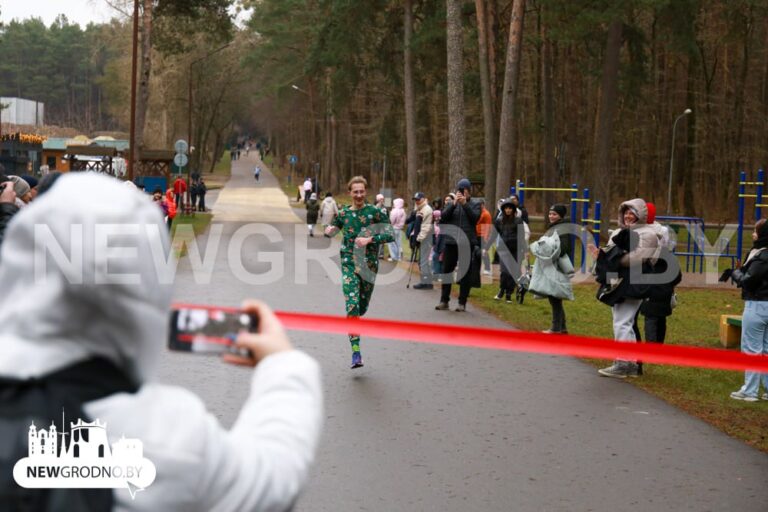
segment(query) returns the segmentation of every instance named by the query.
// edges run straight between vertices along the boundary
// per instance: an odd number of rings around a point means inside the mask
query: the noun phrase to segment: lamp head
[[[687,108],[683,113],[684,115],[688,115],[692,113],[692,110],[689,108]]]

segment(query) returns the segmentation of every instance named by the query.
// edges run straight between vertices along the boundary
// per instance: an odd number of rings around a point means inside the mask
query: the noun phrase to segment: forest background
[[[339,192],[351,175],[366,174],[374,190],[385,186],[406,197],[418,189],[438,198],[452,188],[458,176],[469,176],[489,201],[505,195],[516,178],[531,186],[588,187],[610,213],[623,198],[642,196],[667,210],[673,125],[676,119],[671,211],[722,222],[735,220],[739,170],[752,172],[766,164],[768,132],[768,0],[248,0],[238,3],[251,14],[245,26],[236,26],[230,0],[141,0],[137,147],[170,148],[176,139],[190,137],[198,149],[192,164],[205,170],[237,134],[264,137],[280,165],[296,154],[298,174],[319,174],[321,187]],[[35,19],[7,23],[0,33],[0,94],[45,102],[47,122],[91,133],[128,130],[131,68],[132,1],[110,0],[117,15],[110,23],[80,27],[61,15],[50,27]],[[532,194],[530,205],[534,211],[567,194]]]

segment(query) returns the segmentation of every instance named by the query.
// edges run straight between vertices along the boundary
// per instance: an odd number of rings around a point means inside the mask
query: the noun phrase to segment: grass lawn
[[[628,380],[633,384],[651,393],[762,451],[768,452],[768,402],[746,403],[730,399],[729,393],[738,389],[743,383],[743,374],[739,372],[656,365],[645,365],[643,377]],[[743,303],[737,290],[678,288],[679,305],[667,322],[667,343],[723,349],[719,340],[719,318],[721,314],[742,314]],[[523,305],[501,303],[492,299],[498,290],[496,285],[486,285],[471,292],[470,301],[519,329],[537,331],[550,328],[551,312],[548,300],[535,300],[528,294]],[[576,300],[565,304],[569,333],[612,339],[611,309],[595,299],[596,284],[574,285]],[[290,185],[286,183],[290,169],[270,166],[289,198],[296,198],[296,182]],[[532,241],[537,239],[544,230],[543,220],[532,220]],[[606,366],[610,361],[586,360],[596,368]],[[340,205],[350,203],[347,195],[334,196]],[[410,250],[407,243],[403,243],[404,259],[410,259]],[[721,270],[731,265],[727,259],[720,259],[719,264]],[[716,233],[707,229],[709,240],[716,238]],[[580,264],[580,245],[577,245],[577,265]],[[685,269],[685,257],[679,257],[683,269]],[[749,237],[745,232],[745,244],[749,244]]]
[[[746,403],[729,399],[729,393],[738,389],[743,382],[743,374],[739,372],[656,365],[645,365],[643,377],[628,380],[633,384],[704,420],[725,432],[763,451],[768,453],[768,402]],[[743,303],[737,290],[678,289],[679,305],[668,319],[667,343],[715,348],[722,348],[719,341],[719,315],[724,314],[741,314]],[[523,306],[496,301],[492,298],[498,290],[495,286],[486,285],[472,291],[470,301],[520,329],[538,331],[549,327],[551,313],[548,301],[534,299],[527,294]],[[612,339],[611,309],[595,299],[596,285],[574,285],[576,301],[565,303],[569,333]],[[597,368],[607,365],[609,361],[589,360]]]
[[[187,248],[184,243],[192,237],[197,236],[204,232],[212,221],[213,215],[209,213],[202,213],[198,212],[193,215],[177,215],[173,222],[171,231],[172,243],[172,249],[177,259],[183,257],[187,252]],[[191,226],[191,233],[188,227]],[[180,228],[183,224],[184,228]]]

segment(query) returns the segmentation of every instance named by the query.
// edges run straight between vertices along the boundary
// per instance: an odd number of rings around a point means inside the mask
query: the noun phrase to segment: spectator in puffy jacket
[[[401,198],[396,198],[393,202],[393,207],[389,214],[389,219],[393,229],[394,241],[388,244],[389,254],[389,261],[400,261],[402,258],[402,235],[405,224],[406,216],[404,208],[404,200]]]
[[[608,252],[618,245],[624,245],[623,239],[629,241],[619,260],[621,284],[614,294],[612,309],[614,340],[634,343],[638,341],[633,327],[635,319],[644,298],[648,297],[650,286],[637,281],[642,278],[641,273],[651,273],[659,255],[659,240],[655,229],[648,225],[648,207],[643,199],[637,198],[621,203],[619,210],[619,229],[612,233],[607,246],[603,251]],[[617,359],[611,366],[598,370],[600,374],[607,377],[622,378],[638,376],[640,370],[637,361],[626,361]]]
[[[124,186],[117,180],[92,173],[70,173],[59,180],[54,188],[21,211],[11,224],[2,251],[0,309],[0,375],[2,382],[39,379],[97,357],[103,358],[135,388],[135,392],[114,393],[84,404],[84,413],[107,424],[108,442],[117,443],[123,435],[143,441],[143,456],[154,463],[158,478],[134,501],[125,488],[112,491],[115,511],[283,511],[291,509],[307,479],[318,441],[323,415],[320,371],[316,360],[293,348],[277,317],[263,303],[246,302],[243,309],[260,317],[259,332],[239,334],[236,345],[252,350],[253,358],[227,357],[226,362],[254,366],[238,416],[231,428],[224,428],[199,397],[183,387],[165,385],[157,381],[157,370],[168,335],[173,283],[172,269],[154,257],[157,243],[165,254],[170,250],[169,234],[156,228],[164,223],[160,212],[144,194]],[[34,228],[44,223],[58,242],[77,245],[82,258],[83,280],[75,280],[56,262],[46,248],[35,243]],[[131,227],[135,237],[120,229],[120,246],[128,249],[119,254],[93,250],[93,235],[72,239],[70,230],[75,224],[91,230],[99,226]],[[35,270],[38,257],[49,258],[42,275]],[[4,452],[14,440],[4,436],[0,441]],[[79,510],[75,504],[60,508]],[[87,197],[88,201],[72,201],[78,197]],[[136,279],[113,279],[119,275]]]
[[[171,230],[173,220],[177,213],[177,206],[173,189],[168,189],[163,200],[167,208],[168,214],[167,221],[168,229]]]
[[[328,226],[332,225],[339,212],[338,206],[331,192],[329,190],[326,194],[324,199],[321,204],[319,215],[320,215],[320,221],[322,224],[324,229]]]
[[[571,237],[563,228],[567,213],[567,207],[562,204],[556,204],[551,206],[548,212],[548,227],[547,234],[551,235],[556,231],[559,239],[559,254],[554,255],[553,259],[556,263],[564,255],[569,257],[571,250]],[[551,296],[547,296],[549,302],[552,310],[552,320],[551,327],[543,332],[550,334],[567,334],[566,317],[562,298]]]

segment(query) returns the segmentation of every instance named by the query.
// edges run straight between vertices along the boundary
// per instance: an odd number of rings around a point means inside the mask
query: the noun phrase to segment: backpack
[[[23,380],[0,378],[0,510],[57,512],[70,510],[87,511],[111,511],[113,506],[112,489],[29,489],[19,486],[13,478],[13,468],[17,461],[28,456],[28,434],[33,421],[37,427],[46,428],[55,420],[63,419],[68,422],[79,419],[89,421],[81,406],[85,403],[120,392],[134,392],[138,389],[116,365],[102,357],[79,362],[45,376]],[[61,432],[58,439],[65,438]],[[62,447],[63,443],[59,441],[58,446]]]

